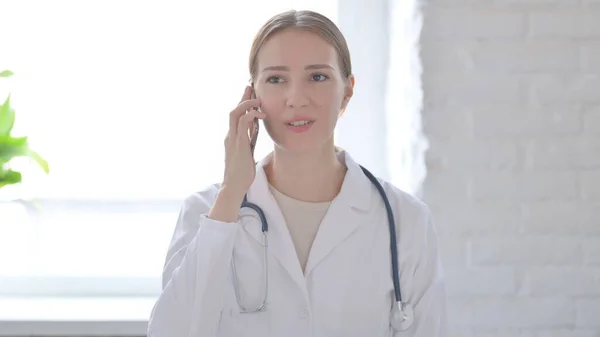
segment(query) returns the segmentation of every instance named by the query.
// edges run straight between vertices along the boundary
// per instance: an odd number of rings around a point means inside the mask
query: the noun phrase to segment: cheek
[[[324,108],[331,109],[339,107],[341,102],[342,96],[343,95],[338,89],[338,88],[332,85],[324,85],[319,87],[318,87],[313,91],[311,96],[314,103],[319,106]]]
[[[261,102],[261,110],[269,116],[275,111],[277,107],[281,106],[282,102],[282,95],[275,90],[263,87],[256,90],[257,96]]]
[[[329,84],[322,83],[320,84],[313,84],[314,86],[308,89],[307,93],[314,108],[316,108],[320,111],[330,111],[335,112],[335,114],[339,113],[343,98],[343,89],[338,88],[338,86]],[[282,86],[266,86],[256,90],[262,103],[261,108],[263,112],[267,115],[267,118],[272,117],[276,118],[286,110],[286,97],[285,88]]]
[[[282,110],[280,105],[279,102],[262,98],[261,99],[261,111],[266,114],[266,118],[265,122],[268,122],[269,119],[273,119],[278,117]]]

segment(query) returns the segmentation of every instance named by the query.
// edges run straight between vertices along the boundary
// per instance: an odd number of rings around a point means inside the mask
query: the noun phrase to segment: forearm
[[[223,222],[232,223],[237,222],[239,216],[239,212],[244,196],[244,195],[227,187],[222,187],[219,192],[213,205],[208,214],[208,218]]]

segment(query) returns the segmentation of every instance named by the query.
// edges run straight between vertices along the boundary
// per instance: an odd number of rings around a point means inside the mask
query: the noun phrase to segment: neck
[[[292,198],[306,202],[327,202],[333,200],[339,192],[345,176],[346,170],[345,164],[339,161],[336,154],[335,148],[333,146],[322,149],[322,151],[314,151],[310,153],[291,153],[276,147],[273,153],[272,160],[266,165],[265,170],[269,183],[276,189],[282,193]]]

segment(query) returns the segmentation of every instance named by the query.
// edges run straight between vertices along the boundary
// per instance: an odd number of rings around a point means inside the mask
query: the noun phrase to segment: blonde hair
[[[346,40],[337,26],[329,19],[325,16],[313,11],[303,10],[301,11],[291,10],[276,15],[272,17],[260,28],[253,41],[249,58],[249,70],[252,83],[254,81],[257,71],[257,56],[262,46],[272,37],[277,33],[286,29],[299,29],[311,32],[318,35],[334,47],[338,55],[338,61],[341,67],[340,71],[342,76],[346,79],[352,74],[350,55]]]

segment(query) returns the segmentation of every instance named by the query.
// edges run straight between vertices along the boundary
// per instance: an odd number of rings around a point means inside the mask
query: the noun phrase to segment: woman
[[[354,81],[348,49],[342,34],[332,22],[320,14],[308,11],[289,11],[273,17],[259,31],[251,49],[249,66],[253,86],[247,87],[239,104],[230,114],[229,131],[225,139],[226,165],[223,182],[192,195],[185,200],[167,255],[163,276],[163,289],[152,312],[148,329],[148,337],[219,336],[307,336],[323,337],[344,336],[401,336],[438,337],[446,335],[445,293],[434,225],[427,206],[380,179],[395,217],[399,277],[403,299],[414,307],[414,319],[408,330],[393,330],[394,285],[391,271],[390,236],[385,205],[377,189],[349,154],[334,145],[333,134],[338,118],[344,111],[353,93]],[[274,143],[274,151],[255,165],[249,137],[255,118],[261,119]],[[267,248],[263,245],[260,219],[255,210],[239,207],[246,200],[261,207],[269,224]]]

